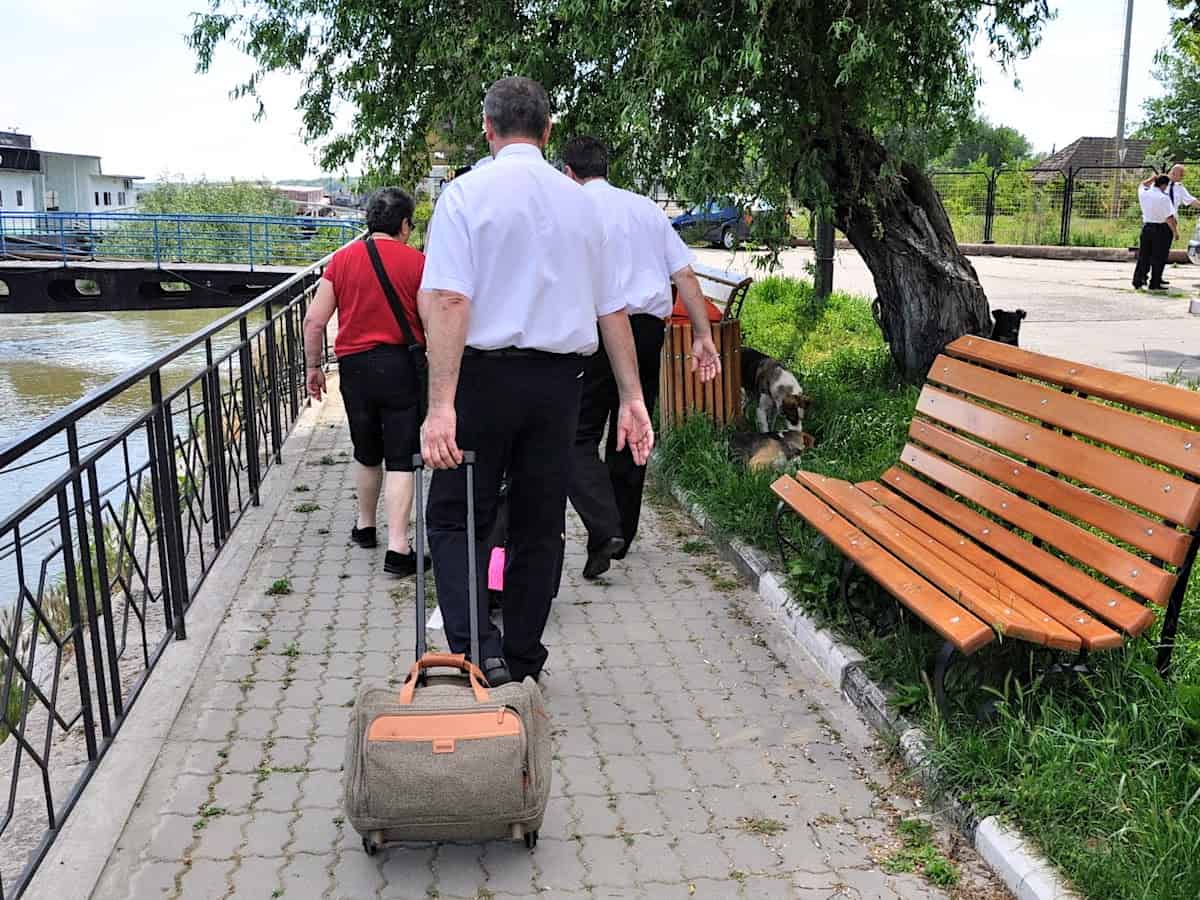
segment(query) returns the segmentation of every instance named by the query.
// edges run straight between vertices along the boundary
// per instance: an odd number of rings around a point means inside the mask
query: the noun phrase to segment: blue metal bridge
[[[174,306],[238,306],[254,295],[319,260],[360,233],[363,223],[358,219],[232,215],[112,213],[30,213],[0,212],[0,314],[168,308]]]

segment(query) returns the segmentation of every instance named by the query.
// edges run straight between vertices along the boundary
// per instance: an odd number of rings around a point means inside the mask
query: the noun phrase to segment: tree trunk
[[[874,311],[903,379],[919,384],[945,345],[963,334],[989,335],[991,326],[990,308],[973,266],[958,248],[947,214],[929,178],[915,166],[901,162],[898,177],[882,174],[889,159],[885,148],[868,133],[854,130],[838,142],[836,165],[826,178],[835,201],[835,222],[867,264],[875,280],[878,296]]]

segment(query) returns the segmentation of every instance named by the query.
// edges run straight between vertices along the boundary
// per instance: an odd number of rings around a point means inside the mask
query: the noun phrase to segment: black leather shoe
[[[624,538],[614,537],[608,539],[596,549],[589,552],[587,561],[582,572],[584,579],[594,579],[608,570],[612,559],[625,548]]]
[[[389,549],[385,554],[384,567],[386,573],[402,577],[407,577],[415,575],[417,570],[415,551],[404,554]],[[424,563],[426,572],[430,571],[431,565],[431,558],[427,554]]]
[[[504,658],[494,657],[484,659],[480,667],[490,687],[494,688],[509,683],[513,680]]]
[[[353,527],[351,534],[351,540],[362,548],[369,549],[377,547],[377,535],[375,527],[361,528]]]

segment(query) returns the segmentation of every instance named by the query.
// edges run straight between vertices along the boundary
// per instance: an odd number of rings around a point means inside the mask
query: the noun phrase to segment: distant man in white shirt
[[[1178,229],[1174,203],[1166,193],[1171,179],[1166,175],[1157,175],[1143,181],[1139,188],[1139,201],[1142,209],[1143,223],[1136,266],[1133,278],[1134,289],[1144,288],[1149,273],[1149,288],[1153,291],[1166,290],[1162,278],[1173,239],[1178,238]]]
[[[675,232],[663,211],[651,199],[614,187],[607,181],[609,162],[606,146],[594,137],[575,137],[564,146],[562,157],[565,172],[592,198],[609,237],[607,257],[632,326],[643,396],[652,414],[657,397],[665,320],[672,311],[672,281],[678,288],[694,328],[693,371],[698,368],[703,382],[713,379],[721,370],[700,285],[690,266],[696,257]],[[609,569],[611,559],[623,558],[633,541],[638,526],[646,468],[634,460],[630,451],[616,448],[613,424],[618,413],[618,389],[604,344],[586,366],[568,497],[588,530],[588,556],[582,575],[591,580]],[[603,462],[598,451],[607,427],[609,435]]]
[[[634,344],[625,306],[605,263],[606,235],[584,190],[545,162],[541,151],[550,135],[549,101],[543,87],[528,78],[504,78],[491,86],[484,101],[484,128],[494,161],[449,185],[435,209],[419,301],[426,332],[429,366],[429,410],[421,434],[422,455],[434,472],[428,509],[430,547],[447,638],[453,653],[468,651],[470,614],[480,616],[480,667],[493,685],[540,674],[548,654],[541,639],[558,579],[571,452],[576,427],[585,359],[596,351],[602,333],[619,384],[620,408],[615,428],[618,447],[630,446],[635,460],[644,465],[653,445],[653,433],[638,378]],[[495,515],[501,477],[506,471],[510,482],[503,635],[488,619],[486,581],[481,582],[476,611],[468,610],[465,478],[460,447],[477,453],[475,478],[477,559],[485,560],[484,544]]]

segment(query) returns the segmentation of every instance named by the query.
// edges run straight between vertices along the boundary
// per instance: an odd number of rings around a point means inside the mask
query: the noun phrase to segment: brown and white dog
[[[737,457],[751,470],[771,468],[778,469],[783,467],[786,463],[814,445],[815,441],[812,435],[798,430],[789,430],[776,433],[736,432],[730,436],[730,445]]]
[[[759,432],[764,433],[768,431],[776,414],[781,412],[787,423],[787,430],[791,432],[801,432],[804,414],[811,400],[803,391],[797,378],[783,366],[781,362],[756,350],[743,347],[741,351],[741,363],[742,385],[747,397],[756,396],[756,419]]]

